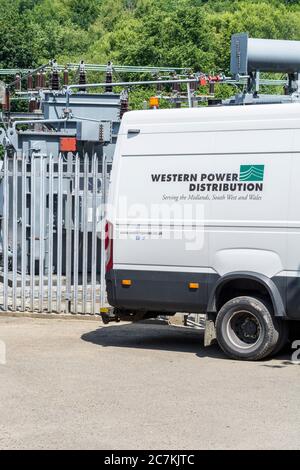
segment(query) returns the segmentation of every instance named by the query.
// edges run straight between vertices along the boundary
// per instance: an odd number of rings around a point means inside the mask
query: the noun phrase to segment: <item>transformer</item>
[[[268,72],[294,74],[300,72],[300,41],[275,40],[250,38],[246,33],[232,35],[231,50],[231,72],[234,76],[239,75],[247,75],[252,72]]]

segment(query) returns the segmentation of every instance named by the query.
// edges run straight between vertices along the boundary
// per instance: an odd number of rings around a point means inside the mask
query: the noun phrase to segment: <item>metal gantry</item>
[[[165,73],[177,73],[186,75],[189,72],[190,68],[170,67],[162,67],[140,66],[135,66],[113,65],[112,67],[115,72],[120,73],[148,73],[152,74]],[[5,76],[13,75],[18,74],[24,75],[31,74],[39,70],[43,70],[47,72],[52,72],[52,64],[46,64],[36,68],[4,68],[0,69],[0,75]],[[88,64],[84,64],[87,71],[96,72],[106,72],[108,65],[106,64],[90,64],[86,63]],[[58,71],[62,72],[66,69],[70,71],[77,71],[79,66],[75,63],[69,63],[65,65],[56,65]]]

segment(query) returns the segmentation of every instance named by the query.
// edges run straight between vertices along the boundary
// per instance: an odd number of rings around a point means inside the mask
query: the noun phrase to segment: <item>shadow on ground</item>
[[[82,340],[104,347],[112,347],[159,350],[164,351],[170,351],[196,354],[199,357],[206,357],[227,360],[226,356],[216,343],[205,349],[203,342],[205,333],[201,330],[195,330],[188,328],[165,325],[155,325],[136,323],[134,324],[122,324],[114,326],[106,326],[82,335]],[[271,364],[269,360],[261,364],[267,367],[280,368],[285,367],[290,364],[289,360],[291,355],[289,351],[285,350],[275,358],[281,363]]]

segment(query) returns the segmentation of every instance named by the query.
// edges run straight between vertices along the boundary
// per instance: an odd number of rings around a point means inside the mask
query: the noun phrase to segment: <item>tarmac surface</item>
[[[158,449],[300,449],[300,365],[290,363],[291,352],[287,351],[274,359],[255,363],[234,361],[226,358],[217,345],[204,349],[202,331],[175,326],[144,324],[120,324],[103,326],[100,321],[1,317],[0,322],[0,346],[6,349],[6,363],[0,365],[0,449]]]

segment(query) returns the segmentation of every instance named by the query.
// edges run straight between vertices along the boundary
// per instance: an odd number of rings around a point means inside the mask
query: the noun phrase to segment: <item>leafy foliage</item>
[[[216,73],[221,70],[228,75],[230,60],[230,38],[233,33],[248,31],[251,36],[300,40],[300,0],[94,0],[0,0],[1,13],[0,18],[0,67],[18,67],[40,65],[55,57],[60,63],[84,60],[88,62],[103,63],[110,60],[116,63],[130,65],[179,66],[190,67],[197,71]]]

